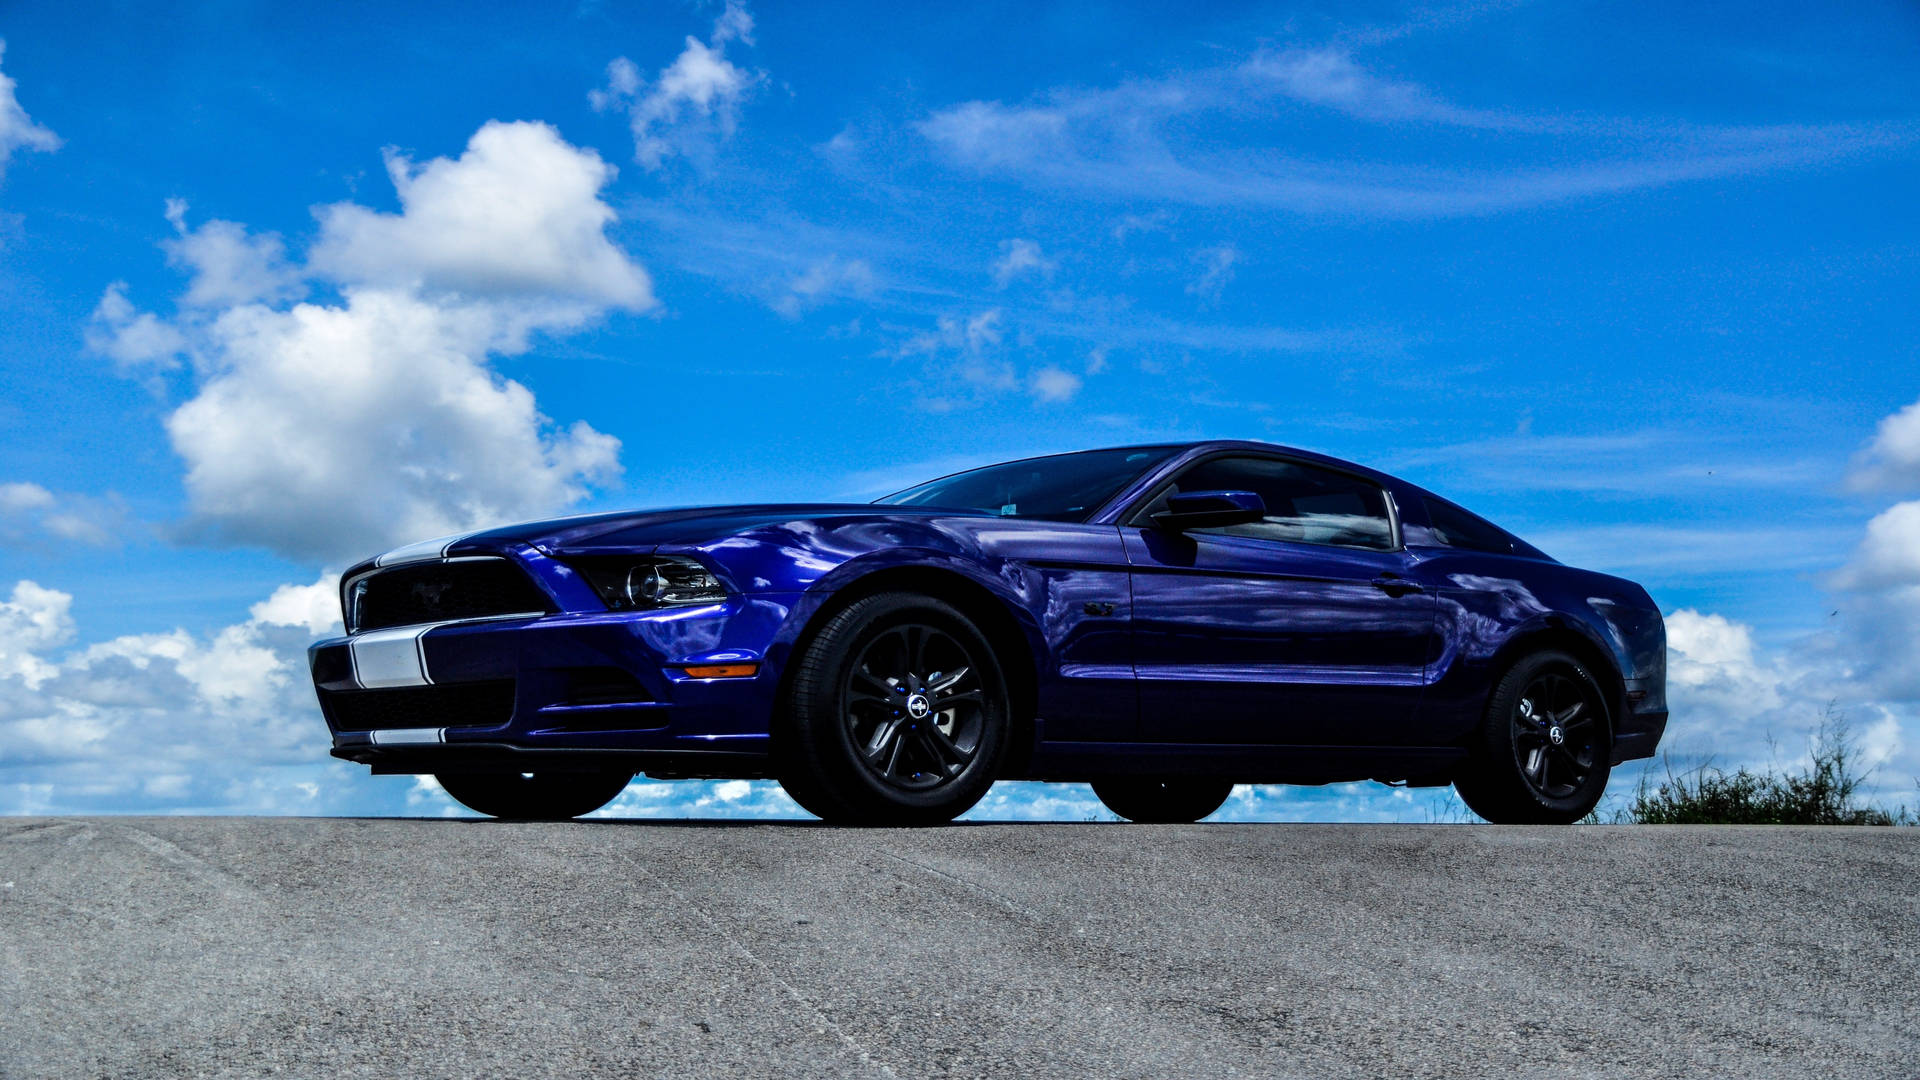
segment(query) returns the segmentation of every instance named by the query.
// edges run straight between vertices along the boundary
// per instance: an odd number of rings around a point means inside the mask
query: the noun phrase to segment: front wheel
[[[1603,694],[1586,665],[1568,653],[1549,651],[1522,658],[1495,685],[1464,771],[1454,779],[1457,793],[1476,814],[1495,824],[1570,824],[1586,816],[1597,805],[1610,775],[1611,737]]]
[[[1231,782],[1204,778],[1179,778],[1159,779],[1127,777],[1094,781],[1091,786],[1102,803],[1118,816],[1137,823],[1190,823],[1199,821],[1215,812],[1225,803],[1234,786]]]
[[[632,772],[616,771],[612,772],[462,773],[436,774],[436,779],[451,798],[482,814],[503,819],[558,821],[575,818],[598,810],[619,795],[633,778]]]
[[[857,600],[829,619],[797,660],[778,747],[781,784],[802,807],[829,821],[848,824],[923,825],[947,822],[977,803],[994,781],[1008,745],[1011,710],[1005,678],[988,640],[962,612],[939,600],[918,594],[886,593]]]

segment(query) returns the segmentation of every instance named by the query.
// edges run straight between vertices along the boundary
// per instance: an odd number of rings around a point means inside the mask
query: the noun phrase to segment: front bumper
[[[766,756],[780,657],[767,655],[799,595],[755,594],[701,607],[644,612],[595,612],[478,620],[382,630],[319,641],[309,649],[310,668],[333,739],[333,756],[372,765],[377,772],[428,772],[462,768],[499,768],[530,760],[549,761],[553,767],[601,767],[616,759],[644,768],[697,774],[705,761],[750,774],[753,762]],[[747,678],[694,679],[681,670],[687,664],[758,663],[758,674]],[[497,695],[499,707],[471,705]]]

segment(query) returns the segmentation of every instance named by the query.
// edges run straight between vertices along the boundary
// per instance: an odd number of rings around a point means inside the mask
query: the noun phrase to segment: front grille
[[[389,689],[320,691],[321,705],[337,731],[368,731],[416,728],[465,727],[497,727],[507,722],[514,712],[515,680],[491,681]]]
[[[401,566],[376,572],[355,582],[346,597],[351,632],[424,623],[555,610],[551,601],[516,564],[502,558],[479,558]]]

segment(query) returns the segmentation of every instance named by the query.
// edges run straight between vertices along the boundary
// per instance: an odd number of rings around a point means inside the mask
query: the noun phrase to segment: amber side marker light
[[[755,663],[734,663],[728,664],[694,665],[686,666],[682,669],[690,678],[734,678],[751,677],[757,674],[759,665]]]

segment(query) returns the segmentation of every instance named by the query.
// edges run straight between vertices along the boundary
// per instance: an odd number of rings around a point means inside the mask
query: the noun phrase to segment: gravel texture
[[[1121,1077],[1920,1077],[1920,829],[1040,824],[853,831],[808,824],[190,818],[0,818],[0,1074],[11,1077],[1082,1076]]]

